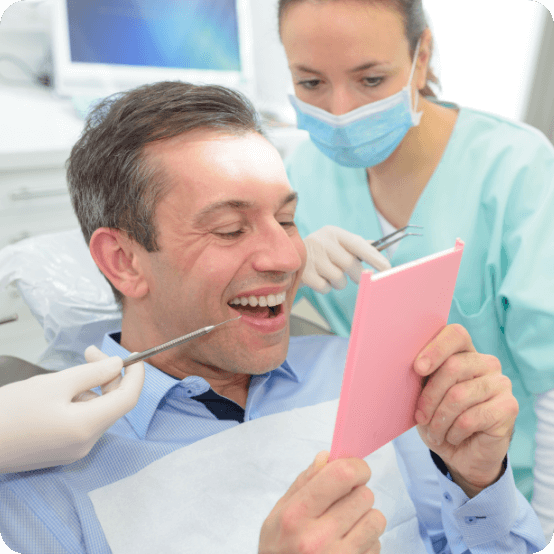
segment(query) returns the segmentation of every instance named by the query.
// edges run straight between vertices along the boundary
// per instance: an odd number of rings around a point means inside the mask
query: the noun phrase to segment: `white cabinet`
[[[83,123],[74,114],[70,104],[51,97],[49,93],[32,89],[13,89],[0,86],[0,248],[31,236],[76,228],[78,224],[72,209],[67,189],[65,173],[65,162],[72,146],[79,136]],[[46,345],[41,328],[13,286],[0,292],[0,319],[17,313],[17,321],[0,325],[0,355],[17,356],[34,363]]]

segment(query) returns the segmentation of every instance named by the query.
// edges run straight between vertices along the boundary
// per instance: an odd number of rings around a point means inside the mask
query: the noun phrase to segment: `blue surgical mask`
[[[338,116],[300,100],[296,96],[289,95],[290,100],[297,113],[298,128],[308,131],[313,142],[321,152],[339,164],[347,167],[364,168],[375,166],[387,159],[398,146],[410,128],[419,124],[423,112],[416,112],[416,107],[412,108],[411,85],[419,50],[418,42],[407,86],[397,93],[387,98],[367,104],[349,112]]]

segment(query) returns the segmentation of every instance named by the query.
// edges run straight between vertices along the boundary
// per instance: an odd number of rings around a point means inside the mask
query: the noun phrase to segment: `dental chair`
[[[85,363],[84,352],[87,347],[93,344],[100,347],[104,334],[120,329],[121,313],[110,287],[92,259],[80,229],[37,236],[0,249],[0,290],[14,283],[33,315],[41,325],[48,345],[35,365],[17,357],[0,355],[0,386],[41,374]],[[320,325],[294,314],[291,318],[291,335],[333,334]]]

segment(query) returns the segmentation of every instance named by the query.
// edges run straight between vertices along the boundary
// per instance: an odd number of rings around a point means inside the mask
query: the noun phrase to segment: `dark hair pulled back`
[[[422,0],[356,0],[358,1],[373,5],[378,4],[384,5],[397,10],[402,17],[404,23],[405,33],[410,46],[410,53],[412,60],[415,53],[417,43],[423,32],[428,26],[425,14],[423,9]],[[286,10],[292,5],[307,2],[315,3],[338,2],[343,0],[278,0],[278,20],[280,29]],[[428,69],[425,87],[419,91],[424,96],[436,96],[429,83],[439,85],[439,81],[430,67]],[[432,53],[432,43],[431,45],[431,55]]]

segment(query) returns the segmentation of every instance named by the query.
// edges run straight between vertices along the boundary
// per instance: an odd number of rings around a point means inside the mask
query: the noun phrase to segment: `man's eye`
[[[279,223],[282,227],[286,228],[295,227],[296,225],[294,220],[289,220],[285,221],[280,221]]]
[[[220,232],[214,232],[214,234],[221,238],[228,239],[232,239],[237,238],[244,233],[244,229],[240,229],[238,230],[224,233]]]

